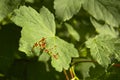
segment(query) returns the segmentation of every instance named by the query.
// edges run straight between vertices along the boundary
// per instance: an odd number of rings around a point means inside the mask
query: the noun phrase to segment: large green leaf
[[[112,27],[106,24],[102,25],[103,24],[100,24],[92,18],[91,17],[91,21],[95,28],[98,33],[104,35],[109,35],[113,37],[114,38],[118,37],[118,31],[117,31]]]
[[[118,7],[120,7],[120,5],[117,4],[120,3],[120,1],[118,0],[84,0],[83,8],[91,14],[92,16],[98,20],[101,20],[106,21],[104,22],[112,26],[118,27],[120,23],[119,20],[120,22],[120,17],[119,13],[120,15]]]
[[[80,0],[55,0],[54,2],[54,6],[56,14],[56,16],[60,19],[64,21],[68,20],[75,14],[80,10],[82,1]]]
[[[53,14],[49,12],[49,10],[44,7],[40,10],[40,14],[36,12],[33,8],[24,6],[23,6],[19,9],[15,10],[15,16],[12,17],[12,21],[16,24],[22,27],[21,35],[20,44],[19,50],[24,52],[29,56],[33,56],[33,54],[37,56],[38,56],[40,61],[47,61],[50,56],[52,60],[51,62],[52,66],[58,71],[62,71],[64,69],[62,68],[67,69],[69,68],[69,64],[71,61],[71,57],[78,57],[78,53],[77,51],[72,44],[68,43],[65,41],[55,36],[55,25],[54,18]],[[48,55],[49,53],[49,57]]]
[[[115,38],[110,37],[112,36],[106,35],[99,35],[94,38],[90,38],[86,43],[86,46],[91,49],[90,50],[92,56],[98,63],[104,67],[108,67],[109,63],[110,65],[111,63],[112,58],[117,58],[115,59],[120,60],[119,57],[120,59],[120,54],[119,47],[120,47],[119,43],[120,43],[119,39]]]
[[[20,45],[19,50],[24,52],[28,55],[32,55],[31,49],[34,43],[38,41],[43,37],[54,37],[55,35],[55,28],[54,17],[44,6],[41,10],[41,14],[37,13],[35,10],[30,7],[29,7],[24,6],[20,7],[20,9],[15,10],[15,15],[17,15],[12,17],[13,22],[15,22],[15,23],[23,28],[21,32],[21,34]]]
[[[10,13],[16,8],[17,8],[21,1],[22,0],[0,0],[0,21],[1,21]]]

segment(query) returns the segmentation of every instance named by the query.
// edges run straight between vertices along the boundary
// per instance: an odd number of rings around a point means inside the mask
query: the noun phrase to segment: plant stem
[[[97,63],[97,61],[89,60],[85,59],[81,59],[77,58],[79,59],[73,59],[71,65],[73,65],[84,62],[90,62]]]
[[[70,69],[70,73],[72,80],[74,77],[72,66]]]
[[[65,75],[66,79],[67,80],[69,80],[69,78],[65,69],[63,71]]]

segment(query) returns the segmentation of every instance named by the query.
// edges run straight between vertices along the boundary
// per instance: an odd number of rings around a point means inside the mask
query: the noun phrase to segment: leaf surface
[[[45,61],[49,60],[49,57],[51,57],[51,63],[53,67],[55,67],[56,70],[61,72],[64,69],[68,69],[71,61],[71,57],[78,57],[78,53],[77,51],[72,44],[68,43],[65,41],[55,36],[55,31],[56,27],[55,25],[54,18],[53,14],[49,12],[49,10],[44,7],[40,10],[40,14],[36,12],[33,8],[24,6],[23,6],[19,9],[15,11],[15,16],[13,16],[12,21],[16,23],[18,25],[22,27],[21,35],[20,44],[19,50],[25,52],[28,56],[32,56],[34,55],[38,56],[40,61]]]
[[[91,21],[95,28],[98,33],[102,35],[109,35],[114,38],[118,37],[118,33],[119,35],[118,31],[117,31],[112,27],[106,24],[102,24],[104,25],[100,24],[92,18],[91,17]]]
[[[118,27],[120,23],[119,20],[120,22],[120,17],[119,13],[120,15],[118,7],[120,7],[120,5],[117,4],[120,3],[120,1],[118,0],[84,0],[83,7],[86,11],[89,11],[87,12],[91,14],[89,15],[91,15],[98,20],[101,20],[106,21],[104,22],[112,26]]]
[[[24,52],[28,55],[32,55],[31,49],[32,49],[33,44],[41,39],[41,38],[46,37],[54,37],[55,35],[55,28],[54,17],[44,6],[41,10],[41,14],[37,13],[34,9],[30,7],[29,7],[24,6],[20,7],[20,9],[15,10],[15,15],[17,15],[12,17],[12,21],[15,22],[15,23],[23,28],[21,32],[21,34],[20,45],[19,50]]]
[[[66,42],[66,41],[63,40],[57,37],[54,38],[53,38],[46,40],[47,42],[45,43],[48,43],[46,47],[52,54],[51,53],[52,61],[53,62],[51,62],[54,67],[56,67],[57,72],[58,71],[62,71],[62,66],[64,69],[68,69],[69,68],[69,64],[71,61],[71,57],[78,57],[78,53],[77,55],[78,51],[74,48],[74,45]]]
[[[86,46],[91,49],[90,50],[90,51],[93,58],[101,65],[106,68],[107,68],[109,64],[111,64],[112,57],[113,58],[117,58],[115,59],[120,60],[119,57],[120,59],[120,51],[118,50],[120,46],[119,43],[119,39],[115,38],[110,37],[112,36],[106,35],[107,36],[103,35],[99,35],[94,38],[90,38],[86,43]]]
[[[70,18],[80,10],[82,1],[80,0],[55,0],[54,2],[54,6],[55,12],[57,17],[63,21],[69,20]]]

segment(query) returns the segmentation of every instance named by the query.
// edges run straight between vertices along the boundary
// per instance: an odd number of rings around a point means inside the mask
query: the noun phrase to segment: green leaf
[[[33,8],[24,6],[20,7],[20,9],[16,10],[15,11],[15,15],[17,15],[12,17],[12,21],[15,22],[15,23],[23,28],[21,32],[22,36],[21,34],[20,45],[19,50],[24,52],[28,55],[32,55],[33,53],[31,51],[33,44],[41,39],[41,38],[46,37],[54,37],[55,35],[55,26],[53,13],[52,15],[44,6],[41,10],[40,14],[36,12]]]
[[[9,14],[16,8],[17,8],[21,1],[22,0],[0,0],[0,22]]]
[[[70,35],[76,40],[79,41],[80,39],[80,37],[78,33],[70,24],[66,23],[65,24],[66,26]]]
[[[100,24],[92,18],[91,17],[91,21],[95,28],[98,33],[102,35],[109,35],[114,38],[118,37],[118,31],[114,31],[116,30],[112,27],[106,24],[102,25],[103,24]]]
[[[20,7],[20,9],[16,10],[15,11],[15,16],[12,17],[12,21],[16,23],[18,25],[22,27],[20,42],[20,45],[19,50],[25,52],[28,56],[32,56],[34,55],[38,56],[40,61],[47,61],[51,56],[51,63],[54,68],[58,71],[62,71],[64,67],[64,69],[68,69],[71,61],[71,57],[78,57],[78,53],[77,51],[72,44],[68,43],[65,41],[55,36],[55,25],[54,18],[53,14],[49,12],[49,10],[44,7],[40,10],[40,14],[36,12],[33,8],[24,6]],[[49,56],[47,55],[48,53],[49,55]]]
[[[104,22],[112,26],[118,27],[120,23],[119,20],[120,22],[120,17],[119,13],[120,15],[118,7],[120,7],[120,5],[118,5],[116,4],[120,3],[120,1],[118,0],[84,0],[83,7],[85,10],[89,12],[92,16],[98,20],[101,20],[106,21]],[[113,5],[110,4],[111,2],[112,4]],[[117,7],[115,6],[117,5]]]
[[[78,71],[80,71],[80,72],[83,76],[83,80],[85,80],[85,78],[90,77],[90,73],[89,75],[90,69],[91,67],[95,68],[95,65],[91,62],[82,62],[84,63],[80,63],[76,65],[75,69]],[[92,59],[89,59],[85,60],[87,59],[83,60],[84,61],[88,61],[86,60],[90,61]]]
[[[55,0],[54,3],[54,7],[56,15],[60,20],[65,21],[70,19],[74,14],[78,13],[81,7],[81,5],[82,1],[80,0]]]
[[[68,43],[65,41],[57,37],[53,37],[55,38],[51,38],[47,40],[46,39],[47,47],[45,47],[49,50],[51,50],[49,51],[53,54],[51,54],[52,60],[52,62],[51,62],[54,68],[55,66],[56,70],[61,72],[63,68],[66,69],[70,68],[69,67],[69,63],[71,62],[71,57],[78,57],[78,51],[75,49],[73,44]]]
[[[112,37],[108,35],[104,36],[106,35],[99,35],[93,38],[88,39],[88,41],[86,43],[87,48],[90,48],[91,56],[101,65],[106,68],[107,68],[110,63],[111,65],[111,60],[112,58],[116,58],[116,59],[120,60],[119,57],[120,59],[120,54],[119,50],[116,49],[120,47],[120,45],[116,46],[117,43],[115,42],[119,39],[113,38]]]

